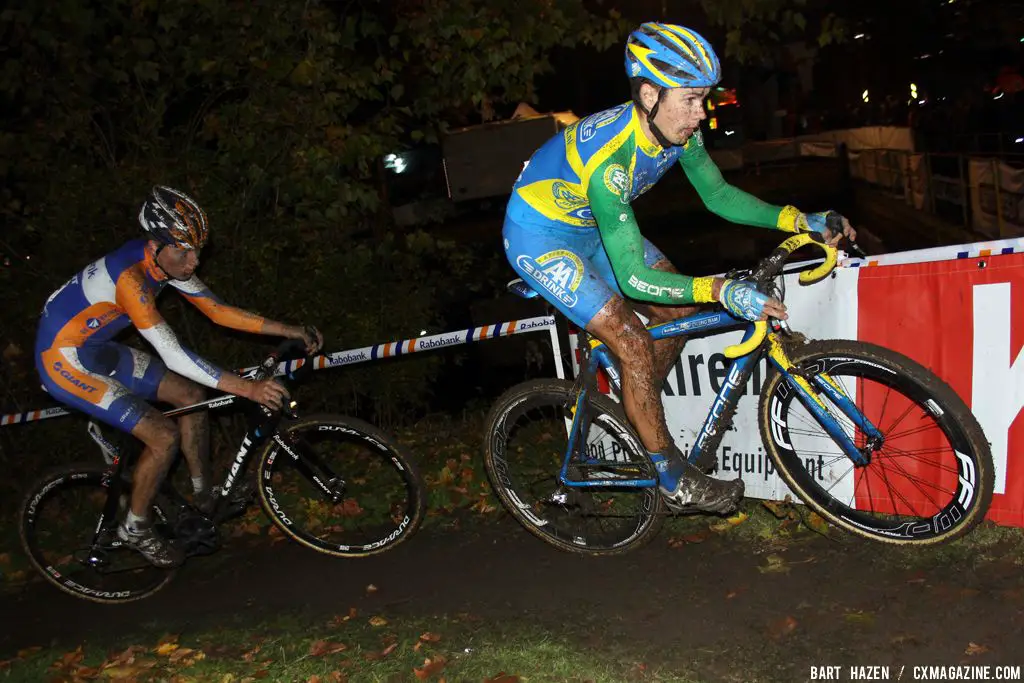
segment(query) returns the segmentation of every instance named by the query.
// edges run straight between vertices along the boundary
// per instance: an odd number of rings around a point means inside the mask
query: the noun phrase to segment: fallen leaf
[[[367,595],[370,595],[375,593],[379,590],[378,589],[374,584],[369,584],[368,586],[367,584],[365,591]]]
[[[364,659],[371,661],[376,661],[384,659],[386,657],[397,648],[397,643],[392,643],[381,651],[376,653],[369,653],[364,655]]]
[[[713,523],[709,527],[712,531],[719,532],[726,531],[736,526],[745,522],[749,517],[747,513],[740,511],[735,514],[721,521]]]
[[[170,657],[170,661],[178,664],[182,667],[188,667],[193,665],[197,662],[207,658],[204,652],[200,650],[190,650],[188,654],[177,655],[187,649],[182,650],[180,650]]]
[[[875,623],[875,617],[873,613],[860,610],[847,610],[844,615],[844,619],[849,622],[871,625]]]
[[[812,511],[807,517],[807,523],[810,528],[820,534],[825,535],[829,533],[830,529],[829,523],[817,513]]]
[[[76,650],[66,653],[59,659],[52,664],[52,668],[58,669],[67,668],[78,663],[84,659],[84,652],[82,646],[79,646]]]
[[[796,627],[798,622],[792,616],[788,616],[769,625],[769,634],[774,638],[781,638],[791,633]]]
[[[705,530],[691,534],[679,536],[670,539],[668,543],[669,547],[677,548],[682,547],[687,544],[698,544],[703,542],[709,538],[711,534],[710,528]]]
[[[321,683],[321,679],[319,675],[315,674],[308,678],[306,683]]]
[[[101,667],[93,667],[77,666],[72,673],[74,679],[71,679],[77,683],[81,681],[96,678],[102,673]]]
[[[384,618],[380,616],[373,616],[369,621],[369,625],[376,627],[387,625],[388,621]]]
[[[148,650],[146,647],[138,645],[133,645],[109,659],[106,665],[123,664],[131,664],[135,662],[137,655],[145,652]]]
[[[102,674],[109,678],[118,680],[123,679],[137,677],[145,670],[143,668],[135,665],[123,664],[113,666],[102,669]]]
[[[261,669],[257,671],[252,675],[252,679],[261,679],[269,677],[269,669]]]
[[[248,662],[252,662],[261,649],[261,645],[256,645],[255,647],[242,655],[242,659]]]
[[[348,680],[346,676],[339,671],[335,670],[330,673],[330,679],[331,683],[344,683]]]
[[[520,683],[521,681],[520,677],[516,675],[510,675],[500,671],[495,677],[486,679],[483,683]]]
[[[168,656],[178,650],[179,646],[176,642],[166,642],[159,645],[155,650],[156,654],[163,656]]]
[[[789,518],[796,514],[796,513],[786,501],[781,502],[777,501],[764,500],[760,503],[778,519],[784,519]]]
[[[441,635],[435,633],[429,632],[425,632],[420,635],[419,638],[420,641],[431,642],[439,642],[441,639]]]
[[[973,656],[985,653],[991,651],[991,649],[984,645],[980,645],[973,642],[969,642],[969,644],[964,653],[969,656]]]
[[[900,634],[890,639],[890,643],[895,646],[916,645],[920,645],[921,641],[915,636],[904,634]]]
[[[162,645],[168,643],[178,643],[179,639],[179,634],[164,634],[158,641],[158,645]]]
[[[417,679],[421,680],[425,680],[442,670],[446,664],[446,659],[442,656],[438,656],[432,659],[430,658],[425,659],[424,664],[421,668],[414,668],[413,671]]]
[[[347,649],[347,645],[343,643],[334,643],[323,640],[318,640],[313,642],[309,651],[309,655],[317,657],[333,654],[343,651]]]
[[[33,646],[26,648],[22,649],[17,652],[17,659],[25,659],[29,657],[43,648],[40,646]]]
[[[179,648],[170,653],[169,661],[174,662],[179,662],[193,654],[194,650],[190,648]]]
[[[790,570],[790,566],[781,556],[773,554],[766,556],[767,565],[758,567],[759,572],[764,573],[788,573]]]

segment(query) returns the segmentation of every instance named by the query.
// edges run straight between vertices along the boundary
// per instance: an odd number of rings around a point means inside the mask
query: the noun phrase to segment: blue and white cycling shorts
[[[504,248],[508,261],[523,280],[581,329],[614,297],[624,297],[623,293],[617,282],[598,230],[594,228],[578,229],[551,224],[539,225],[519,223],[506,216],[503,229]],[[645,238],[644,243],[644,262],[649,268],[665,258],[661,251]]]
[[[36,367],[45,389],[55,399],[117,429],[130,433],[150,407],[148,402],[157,401],[157,389],[168,370],[160,358],[124,345],[109,341],[72,347],[36,349]]]

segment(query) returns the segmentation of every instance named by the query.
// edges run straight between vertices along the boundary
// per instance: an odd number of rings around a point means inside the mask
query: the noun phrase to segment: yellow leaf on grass
[[[425,632],[419,636],[419,640],[427,642],[439,642],[441,639],[441,635],[431,632]]]
[[[203,651],[199,651],[188,648],[181,648],[170,655],[169,661],[184,667],[192,666],[198,661],[205,659],[206,655]]]
[[[845,620],[847,621],[856,623],[873,624],[875,620],[875,614],[861,610],[847,610],[844,616]]]
[[[747,513],[740,511],[735,514],[721,521],[709,525],[710,529],[717,532],[727,531],[731,528],[743,523],[750,517]]]
[[[388,621],[384,618],[380,616],[373,616],[369,621],[369,625],[376,627],[387,625]]]
[[[137,665],[120,664],[102,669],[102,674],[107,677],[113,679],[118,680],[137,677],[145,670]]]
[[[965,650],[965,654],[969,656],[973,656],[985,653],[991,651],[989,647],[972,642],[969,642],[968,646]]]
[[[163,656],[168,656],[175,652],[175,651],[179,649],[179,645],[175,642],[166,642],[159,645],[155,650],[156,654]]]
[[[784,573],[789,572],[790,566],[781,556],[772,554],[766,557],[768,564],[764,566],[759,566],[758,569],[760,573]]]

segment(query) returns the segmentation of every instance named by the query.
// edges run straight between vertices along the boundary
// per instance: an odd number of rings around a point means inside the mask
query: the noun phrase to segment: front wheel
[[[390,550],[414,534],[423,521],[425,506],[424,487],[417,468],[383,432],[360,420],[339,415],[313,415],[286,425],[268,441],[259,459],[258,474],[258,491],[263,510],[283,532],[294,540],[316,551],[339,557],[362,557]]]
[[[111,604],[129,602],[150,596],[165,586],[175,575],[176,569],[163,569],[153,566],[136,551],[122,546],[115,533],[119,519],[128,508],[131,490],[129,481],[122,482],[117,518],[100,521],[110,492],[107,469],[103,466],[71,465],[49,471],[32,486],[22,503],[19,520],[19,532],[21,543],[35,569],[53,586],[73,596],[95,602]],[[161,533],[168,534],[166,521],[160,509],[154,506],[153,517]]]
[[[932,372],[902,354],[865,342],[831,340],[808,343],[786,349],[795,367],[792,374],[804,377],[812,386],[830,378],[881,433],[882,439],[871,439],[821,391],[818,395],[824,406],[869,461],[859,466],[844,454],[801,401],[788,378],[772,366],[761,391],[759,422],[762,439],[780,474],[793,492],[826,520],[861,537],[891,545],[928,546],[948,542],[968,532],[985,517],[993,495],[994,468],[989,446],[980,426],[962,399]]]
[[[560,484],[559,475],[568,446],[568,432],[576,399],[572,382],[557,380],[532,380],[513,387],[496,400],[485,426],[485,463],[492,487],[507,510],[530,532],[559,549],[590,555],[616,555],[638,548],[656,536],[665,519],[659,513],[662,502],[656,488],[630,488],[616,485],[616,479],[657,479],[657,473],[622,413],[610,399],[599,395],[591,397],[589,429],[585,432],[587,463],[571,463],[567,471],[571,480],[600,478],[608,483],[597,488],[576,488]]]

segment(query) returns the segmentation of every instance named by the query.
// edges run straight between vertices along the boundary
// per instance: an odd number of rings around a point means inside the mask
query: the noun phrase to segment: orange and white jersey
[[[71,348],[107,342],[129,325],[134,325],[146,340],[151,343],[169,369],[208,387],[216,387],[222,371],[182,346],[171,328],[156,307],[156,298],[168,283],[214,322],[240,331],[261,332],[265,319],[224,303],[196,276],[184,281],[171,280],[155,262],[156,245],[145,238],[129,242],[89,265],[50,296],[43,309],[36,341],[37,354],[49,349]]]

